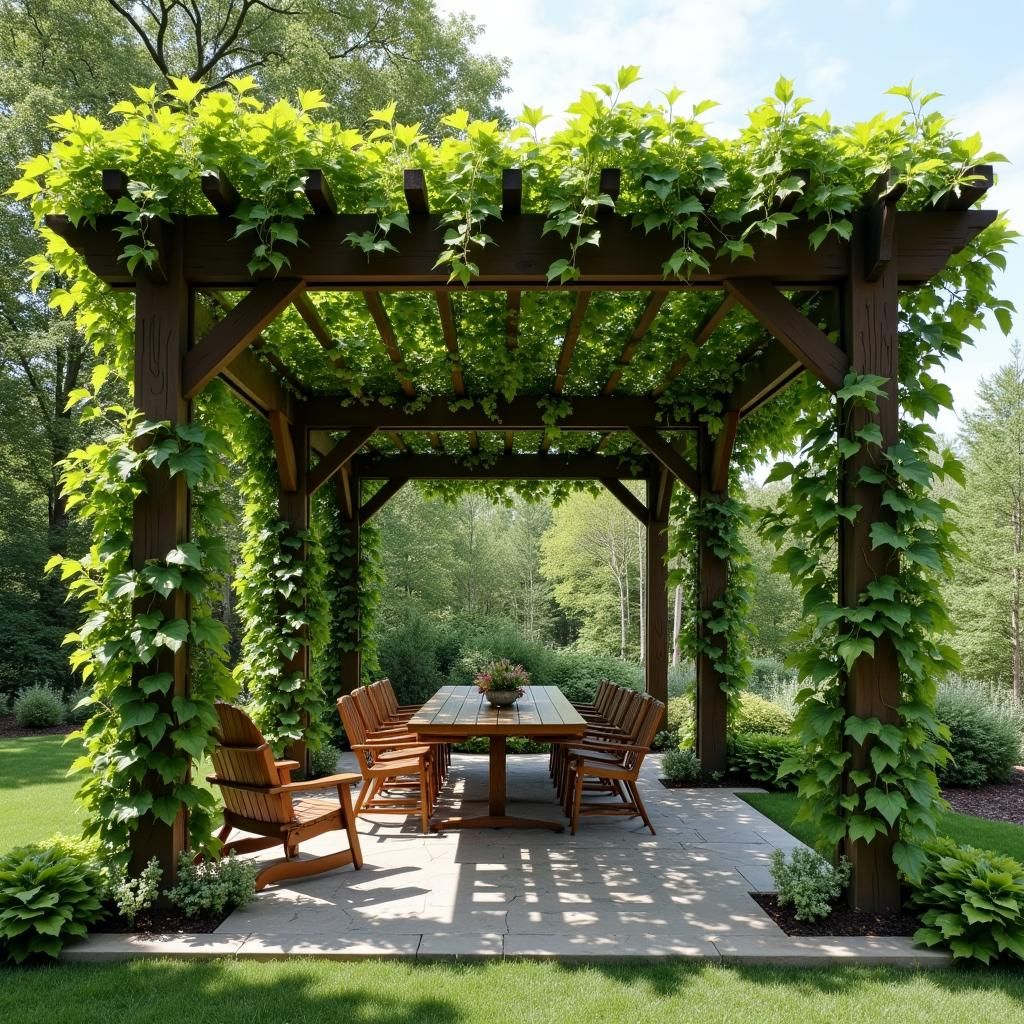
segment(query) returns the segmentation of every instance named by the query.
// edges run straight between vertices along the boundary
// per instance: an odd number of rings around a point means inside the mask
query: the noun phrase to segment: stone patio
[[[635,818],[585,817],[577,836],[540,830],[455,830],[423,837],[410,820],[381,816],[359,820],[365,866],[357,872],[347,869],[267,889],[255,902],[231,915],[214,934],[158,937],[98,936],[65,951],[68,959],[105,959],[129,955],[278,957],[287,956],[458,958],[526,957],[576,960],[694,958],[816,963],[839,959],[919,965],[948,963],[945,955],[914,948],[909,939],[787,938],[748,894],[772,889],[769,862],[775,848],[789,850],[802,844],[727,789],[667,790],[658,782],[659,758],[650,757],[644,767],[640,788],[658,835],[652,836]],[[509,813],[562,820],[542,755],[508,758]],[[439,814],[486,812],[487,758],[455,755]],[[310,852],[324,852],[342,840],[337,833],[308,842]]]

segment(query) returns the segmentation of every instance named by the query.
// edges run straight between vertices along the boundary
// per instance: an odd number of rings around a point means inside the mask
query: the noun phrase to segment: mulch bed
[[[134,933],[142,936],[175,933],[212,933],[228,917],[227,913],[214,917],[185,917],[179,910],[172,908],[163,909],[153,908],[139,914],[133,925],[115,911],[112,905],[108,905],[108,916],[102,921],[90,927],[90,931],[94,933],[110,934],[115,933]]]
[[[976,788],[964,788],[960,787],[943,789],[942,794],[956,812],[993,820],[1006,822],[1024,826],[1024,768],[1020,767],[1015,769],[1011,782],[1003,784],[992,784]]]
[[[788,936],[847,936],[892,937],[912,936],[920,926],[919,918],[912,913],[878,914],[858,911],[842,906],[835,908],[828,917],[814,922],[796,921],[793,906],[779,907],[776,894],[752,893],[752,897]]]
[[[756,782],[740,775],[726,775],[716,780],[702,780],[697,782],[683,783],[675,782],[663,777],[658,778],[663,787],[668,789],[745,788],[771,789],[764,783]]]
[[[79,726],[66,723],[39,729],[27,729],[18,725],[14,715],[0,715],[0,739],[11,738],[23,738],[44,735],[65,735],[80,727]]]

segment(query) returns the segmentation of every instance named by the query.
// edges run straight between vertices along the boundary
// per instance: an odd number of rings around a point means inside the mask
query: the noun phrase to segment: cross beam
[[[437,454],[393,456],[378,458],[360,455],[350,460],[351,473],[362,479],[424,479],[501,480],[523,479],[546,480],[588,480],[607,481],[647,479],[655,470],[652,461],[644,459],[621,460],[614,457],[581,453],[577,454],[518,455],[500,455],[478,464],[463,463],[450,456]]]

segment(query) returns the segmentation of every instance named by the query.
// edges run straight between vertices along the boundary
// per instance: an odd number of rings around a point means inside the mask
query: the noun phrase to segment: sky
[[[986,204],[1009,212],[1012,221],[1024,226],[1024,0],[990,0],[981,6],[946,0],[636,0],[628,3],[600,0],[438,0],[441,10],[469,12],[485,29],[477,48],[511,59],[510,90],[502,102],[509,114],[517,114],[524,104],[561,112],[584,86],[612,80],[619,65],[639,64],[643,80],[630,88],[630,99],[659,100],[658,91],[676,86],[686,91],[685,100],[715,99],[721,104],[708,115],[712,132],[729,135],[743,122],[745,112],[770,91],[780,73],[796,80],[798,94],[811,97],[841,122],[864,121],[883,109],[895,113],[904,101],[884,94],[890,86],[908,84],[944,94],[935,105],[965,134],[981,131],[986,150],[1000,151],[1011,163],[996,165],[997,183]],[[946,434],[956,433],[959,416],[974,407],[977,381],[1005,363],[1012,340],[1024,337],[1024,239],[1009,254],[1007,271],[999,277],[1000,294],[1021,310],[1020,324],[1007,339],[994,323],[976,337],[976,346],[945,372],[955,400],[954,414],[941,414],[937,426]]]

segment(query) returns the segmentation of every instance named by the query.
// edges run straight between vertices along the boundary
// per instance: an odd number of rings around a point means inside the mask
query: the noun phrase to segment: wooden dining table
[[[556,686],[528,686],[515,704],[505,707],[493,707],[475,686],[450,686],[442,686],[408,722],[408,729],[424,741],[459,741],[472,737],[487,737],[489,741],[489,805],[487,815],[450,817],[431,822],[431,830],[438,831],[451,828],[545,828],[557,831],[565,830],[562,822],[548,819],[519,817],[506,814],[506,763],[508,738],[517,736],[534,738],[546,742],[579,740],[585,732],[586,722]]]

